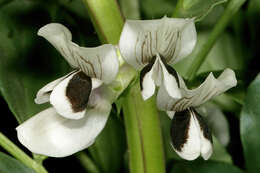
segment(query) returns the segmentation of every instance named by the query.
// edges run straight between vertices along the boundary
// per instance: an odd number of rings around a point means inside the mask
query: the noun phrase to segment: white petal
[[[122,31],[119,43],[119,47],[123,58],[130,64],[137,69],[141,69],[158,53],[164,56],[169,63],[173,64],[190,53],[195,45],[196,41],[196,32],[193,19],[176,19],[164,17],[165,18],[154,20],[127,20]]]
[[[201,156],[202,156],[204,160],[208,160],[212,154],[213,152],[213,147],[211,142],[205,138],[204,137],[201,131]]]
[[[154,80],[152,78],[153,73],[153,69],[150,70],[150,71],[146,73],[141,82],[141,87],[142,85],[141,92],[142,96],[144,100],[146,100],[151,97],[154,93],[155,91],[155,87]]]
[[[35,100],[34,100],[36,104],[41,104],[49,101],[49,98],[52,91],[60,82],[70,75],[76,71],[74,71],[70,73],[49,83],[39,90],[37,93]]]
[[[119,65],[115,48],[112,44],[107,44],[94,48],[87,48],[81,47],[71,41],[72,39],[70,31],[64,26],[60,24],[54,23],[46,25],[39,30],[37,34],[48,40],[63,56],[70,64],[72,67],[81,69],[84,72],[91,77],[100,79],[107,83],[111,82],[115,78],[118,71]]]
[[[174,116],[175,112],[176,111],[167,111],[167,114],[171,120]]]
[[[163,79],[162,86],[163,84],[165,88],[169,95],[170,96],[177,99],[181,98],[181,94],[179,89],[178,84],[176,77],[171,74],[170,74],[161,60],[161,58],[159,58],[159,63],[160,63],[163,75]]]
[[[176,114],[175,112],[174,119],[171,121],[174,121],[174,123],[171,129],[172,140],[174,140],[175,140],[175,145],[174,142],[172,143],[173,148],[179,156],[187,160],[193,160],[199,157],[201,148],[200,132],[196,123],[197,123],[193,116],[187,115],[187,116],[182,114],[182,115],[177,112]],[[188,130],[187,135],[186,134],[186,130]],[[183,124],[185,120],[186,124]]]
[[[171,68],[169,65],[163,63],[159,55],[157,53],[156,58],[154,64],[150,63],[143,68],[141,72],[141,80],[140,78],[141,83],[142,95],[144,100],[148,99],[150,97],[154,94],[155,89],[155,85],[165,87],[169,95],[174,98],[181,98],[181,94],[178,87],[178,83],[177,80],[173,74],[169,73],[169,71],[167,70],[174,70],[172,67],[172,69],[168,69],[166,68]]]
[[[96,78],[91,78],[92,82],[92,90],[97,88],[101,86],[103,83],[102,81]]]
[[[196,122],[197,127],[200,133],[201,152],[201,154],[204,159],[204,160],[208,160],[211,155],[213,152],[212,139],[211,132],[208,127],[204,119],[196,112],[197,115],[196,116],[194,111],[192,111],[192,115]]]
[[[172,110],[172,105],[173,105],[179,100],[181,99],[171,97],[165,88],[165,85],[162,85],[159,89],[158,93],[157,94],[157,106],[159,110],[166,111],[171,111],[175,112],[175,110]],[[170,116],[169,116],[170,118],[172,117]]]
[[[85,74],[82,72],[78,72],[69,76],[61,82],[55,87],[51,93],[50,98],[50,102],[54,107],[59,114],[66,118],[73,119],[78,119],[82,118],[85,114],[90,93],[92,89],[91,82],[91,80],[88,76],[89,80],[87,83],[76,83],[84,80],[82,79],[78,80],[80,81],[75,81],[74,78],[75,77],[80,74]],[[72,80],[74,85],[75,83],[76,89],[75,87],[71,88],[69,87]],[[69,89],[72,94],[68,95],[68,91]],[[79,104],[83,104],[84,105],[79,105]]]
[[[177,57],[175,58],[177,59],[172,58],[169,62],[169,64],[175,64],[179,61],[186,57],[192,52],[196,44],[197,40],[197,35],[195,26],[194,19],[186,19],[186,21],[184,25],[182,27],[180,39],[181,40],[180,42],[179,49],[180,49]],[[173,21],[172,22],[173,24]]]
[[[17,128],[17,132],[19,141],[31,151],[35,153],[49,156],[54,157],[63,157],[68,156],[75,153],[88,147],[93,143],[95,139],[104,127],[108,118],[111,107],[109,103],[105,102],[101,102],[95,109],[88,110],[85,117],[79,120],[73,120],[64,118],[57,114],[54,108],[50,108],[43,111],[39,113],[19,126]]]
[[[235,75],[235,73],[230,69],[226,69],[217,79],[214,77],[212,73],[207,77],[207,78],[198,88],[190,90],[186,87],[185,83],[181,77],[179,75],[180,89],[182,97],[181,99],[172,98],[164,91],[166,90],[161,87],[160,89],[157,97],[158,97],[157,103],[162,110],[175,111],[181,111],[186,109],[191,106],[195,107],[200,105],[204,103],[213,97],[218,95],[222,93],[235,86],[236,86],[237,82]]]

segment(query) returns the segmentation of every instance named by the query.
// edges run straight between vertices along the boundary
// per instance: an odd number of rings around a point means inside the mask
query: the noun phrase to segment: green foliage
[[[1,152],[0,153],[0,173],[35,173],[32,169],[28,168],[25,166],[19,161]]]
[[[44,13],[44,10],[38,9],[41,7],[35,2],[20,2],[14,1],[1,8],[0,15],[1,26],[0,29],[0,39],[2,43],[0,45],[0,90],[2,95],[8,103],[9,107],[15,116],[19,123],[24,121],[34,115],[34,114],[47,107],[47,105],[36,105],[34,102],[34,98],[38,90],[53,79],[54,73],[67,71],[68,67],[63,59],[56,55],[56,51],[54,54],[57,58],[50,56],[54,51],[50,51],[47,47],[41,46],[41,39],[36,35],[37,31],[41,25],[35,22],[33,17],[38,10]],[[43,49],[47,50],[48,53],[43,53]],[[27,19],[22,20],[23,17]],[[41,54],[38,54],[40,50]]]
[[[176,1],[172,0],[159,0],[161,1],[155,0],[139,0],[141,9],[141,11],[146,19],[154,19],[162,17],[166,15],[169,16],[171,16],[172,12],[173,11],[176,4]]]
[[[201,20],[206,16],[207,16],[210,11],[217,5],[227,2],[227,0],[206,0],[208,1],[202,0],[179,0],[176,8],[173,15],[174,17],[187,18],[191,18],[195,17],[197,21],[200,20]]]
[[[259,105],[260,97],[260,73],[256,78],[250,85],[247,92],[244,105],[241,113],[240,128],[241,137],[244,150],[244,155],[245,155],[247,171],[250,173],[255,173],[256,170],[260,170],[260,152],[259,148],[260,144],[260,138],[259,134],[260,130],[260,109]]]
[[[240,169],[230,164],[220,162],[210,161],[197,160],[192,162],[186,161],[184,161],[177,163],[174,164],[171,173],[211,173],[243,173]]]
[[[118,172],[121,170],[120,169],[124,168],[124,155],[127,149],[126,148],[126,142],[125,133],[122,122],[116,115],[117,114],[112,112],[104,129],[101,133],[97,138],[95,143],[89,148],[89,151],[91,155],[96,163],[100,167],[102,171],[101,172],[103,173]]]
[[[102,14],[109,11],[110,4],[106,3],[99,7],[102,1],[92,0],[60,0],[56,1],[48,0],[0,0],[0,94],[6,101],[19,124],[50,105],[38,105],[34,104],[34,98],[38,90],[49,82],[65,74],[71,70],[67,63],[47,41],[37,36],[37,30],[42,26],[51,22],[59,22],[67,26],[73,32],[73,40],[81,45],[94,46],[100,45],[100,42],[108,42],[117,43],[123,23],[122,17],[115,3],[112,5],[115,12],[111,16]],[[260,134],[260,109],[259,105],[260,95],[260,74],[249,87],[244,100],[245,89],[256,73],[256,69],[250,69],[259,56],[253,54],[259,49],[257,33],[259,32],[260,0],[250,0],[231,22],[230,19],[237,10],[243,0],[232,1],[231,7],[237,9],[231,9],[224,15],[228,16],[219,27],[215,27],[218,19],[224,14],[227,0],[177,0],[153,0],[121,0],[121,9],[127,18],[156,19],[166,15],[170,17],[173,12],[175,17],[194,17],[197,22],[198,40],[195,50],[183,61],[175,65],[176,70],[183,76],[188,78],[187,72],[201,50],[207,46],[207,41],[211,36],[212,31],[217,28],[220,34],[215,36],[212,42],[213,48],[208,47],[209,52],[204,53],[207,58],[196,72],[196,78],[191,82],[200,83],[210,71],[219,72],[228,67],[234,69],[239,80],[239,87],[214,99],[215,103],[230,114],[235,114],[239,117],[239,112],[243,104],[240,122],[240,130],[244,154],[239,153],[240,157],[245,159],[246,172],[254,173],[260,169]],[[143,111],[142,103],[135,108],[132,103],[126,103],[125,98],[121,97],[116,101],[117,115],[114,107],[106,126],[93,145],[86,151],[90,157],[88,161],[92,162],[100,172],[105,173],[123,172],[128,169],[131,152],[135,152],[137,167],[142,163],[142,154],[145,154],[149,161],[155,165],[149,166],[158,168],[155,158],[149,157],[161,149],[160,141],[153,141],[155,135],[160,136],[158,126],[154,125],[156,117],[152,117],[150,113],[141,116],[132,116],[124,117],[125,124],[128,120],[128,134],[137,136],[128,140],[129,151],[126,144],[126,134],[120,112],[122,107],[132,115],[134,115],[136,109]],[[185,161],[178,157],[171,147],[169,133],[170,121],[165,113],[160,113],[160,125],[162,132],[165,160],[160,158],[159,162],[167,163],[167,168],[172,168],[170,173],[242,173],[242,171],[233,165],[231,155],[214,137],[214,152],[209,161],[198,160],[189,162]],[[34,172],[18,161],[5,154],[0,152],[0,173],[30,173]],[[141,126],[144,133],[143,140],[148,135],[150,139],[143,141],[146,148],[131,147],[130,145],[140,144],[141,136],[138,125],[144,122]],[[88,3],[93,10],[86,9],[83,2]],[[153,143],[158,146],[156,151],[151,151]],[[135,102],[136,97],[130,97],[127,102]],[[97,40],[97,34],[102,34],[101,41]],[[230,27],[223,33],[224,25]],[[126,69],[126,75],[133,73]],[[128,89],[123,95],[128,95]],[[155,105],[149,111],[154,111]],[[232,121],[229,128],[233,128]],[[90,16],[94,25],[91,24]],[[87,11],[92,14],[88,16]],[[94,26],[96,31],[92,31]],[[238,5],[233,5],[238,2]]]

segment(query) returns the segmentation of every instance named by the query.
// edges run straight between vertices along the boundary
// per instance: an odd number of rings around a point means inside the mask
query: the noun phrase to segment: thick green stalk
[[[123,106],[126,130],[128,140],[130,164],[130,171],[133,173],[164,173],[165,171],[164,155],[163,150],[162,139],[160,125],[157,111],[155,103],[155,98],[149,99],[148,101],[144,102],[140,94],[140,89],[138,83],[129,89]],[[123,25],[123,19],[117,4],[115,0],[83,0],[87,7],[90,16],[100,38],[103,43],[108,43],[117,44],[120,36]],[[110,86],[113,88],[115,99],[117,98],[119,93],[123,91],[134,77],[135,72],[130,68],[124,65],[121,65],[117,80],[120,86]]]
[[[83,0],[87,8],[93,24],[95,28],[102,43],[106,43],[117,44],[120,37],[121,32],[124,22],[118,5],[116,0]]]
[[[1,146],[7,151],[14,157],[19,160],[25,165],[30,168],[31,168],[37,172],[38,173],[47,173],[47,172],[44,167],[40,164],[39,164],[30,157],[25,153],[11,141],[5,136],[0,131],[0,146]]]
[[[128,146],[129,150],[130,170],[133,173],[165,173],[165,167],[163,147],[162,137],[159,119],[154,96],[146,101],[144,101],[140,93],[139,81],[137,82],[127,91],[123,106],[124,118],[126,127]]]
[[[226,7],[224,12],[223,14],[214,27],[212,32],[211,32],[207,41],[205,42],[200,51],[196,54],[194,59],[187,73],[188,79],[191,80],[194,78],[197,72],[207,57],[208,54],[215,43],[224,30],[227,26],[234,15],[236,13],[246,0],[230,0],[230,1]]]

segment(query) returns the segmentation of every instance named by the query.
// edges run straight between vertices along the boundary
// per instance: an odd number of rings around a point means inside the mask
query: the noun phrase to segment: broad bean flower
[[[178,87],[176,75],[178,75],[171,66],[185,57],[190,54],[194,47],[197,39],[196,31],[193,19],[176,19],[164,17],[165,18],[154,20],[127,20],[122,31],[119,43],[119,48],[122,56],[126,62],[136,69],[141,71],[140,82],[142,96],[145,100],[149,98],[154,94],[156,86],[164,86],[170,96],[180,98],[181,96]]]
[[[204,82],[197,88],[191,90],[187,88],[183,79],[178,75],[179,86],[179,90],[181,94],[182,98],[173,98],[167,93],[166,89],[162,87],[158,92],[157,99],[157,105],[160,110],[168,111],[167,112],[172,121],[171,134],[172,140],[172,145],[177,154],[183,158],[189,160],[195,160],[200,154],[206,160],[211,156],[212,152],[212,138],[210,130],[207,125],[202,116],[197,112],[195,108],[201,105],[206,102],[213,97],[218,95],[235,86],[236,86],[237,82],[234,72],[230,69],[226,69],[218,78],[215,78],[211,72]]]
[[[206,160],[212,155],[212,138],[210,130],[202,117],[198,113],[195,108],[201,105],[213,97],[222,93],[236,85],[237,81],[234,73],[231,69],[227,69],[216,79],[212,73],[208,76],[204,83],[197,88],[192,90],[187,88],[183,79],[171,66],[191,53],[196,43],[196,32],[193,19],[173,19],[165,17],[158,20],[127,20],[125,24],[120,38],[119,47],[121,53],[126,62],[131,65],[136,69],[140,71],[140,86],[143,99],[145,100],[153,95],[157,86],[159,86],[157,97],[157,105],[160,110],[166,111],[172,120],[171,135],[173,148],[177,153],[181,157],[188,160],[193,160],[201,155]]]
[[[52,23],[41,28],[37,33],[46,39],[56,48],[75,70],[68,74],[48,84],[38,91],[35,102],[39,104],[50,102],[52,107],[42,111],[17,127],[18,137],[19,141],[31,151],[35,153],[55,157],[64,157],[86,148],[92,144],[105,125],[111,109],[111,100],[106,92],[106,84],[111,83],[115,78],[117,74],[119,66],[116,51],[113,45],[108,44],[93,48],[89,48],[81,47],[72,42],[72,36],[70,31],[64,26],[60,24]]]

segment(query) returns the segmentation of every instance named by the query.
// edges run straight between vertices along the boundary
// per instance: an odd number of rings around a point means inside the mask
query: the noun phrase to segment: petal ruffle
[[[75,153],[88,147],[93,143],[95,139],[104,127],[108,118],[111,108],[111,104],[103,101],[98,103],[93,109],[87,110],[85,117],[79,120],[73,120],[64,118],[58,114],[56,112],[54,108],[50,108],[43,111],[39,113],[16,128],[18,136],[19,141],[31,151],[35,153],[49,156],[54,157],[63,157],[68,156]]]
[[[157,105],[160,110],[171,111],[182,111],[188,108],[189,107],[195,107],[200,105],[204,103],[213,97],[218,95],[222,93],[235,86],[236,86],[237,82],[234,71],[230,69],[226,69],[217,79],[214,77],[212,73],[210,73],[210,74],[207,78],[198,88],[190,90],[186,87],[185,83],[181,77],[179,76],[180,87],[180,91],[182,96],[182,98],[178,99],[171,97],[166,90],[165,87],[160,87],[157,97]]]
[[[116,76],[118,71],[119,65],[115,48],[112,44],[107,44],[94,48],[89,48],[81,47],[76,44],[72,42],[72,38],[71,33],[66,27],[60,24],[55,23],[51,23],[44,26],[38,31],[38,35],[43,37],[49,41],[63,56],[69,63],[72,67],[81,69],[84,72],[89,76],[93,78],[98,78],[106,83],[110,83]]]
[[[164,17],[165,18],[154,20],[127,20],[122,31],[119,43],[119,48],[123,58],[130,64],[137,69],[140,70],[151,61],[152,57],[158,53],[164,56],[168,64],[174,64],[181,59],[189,54],[193,49],[195,45],[197,39],[196,35],[196,31],[193,19],[176,19]]]

